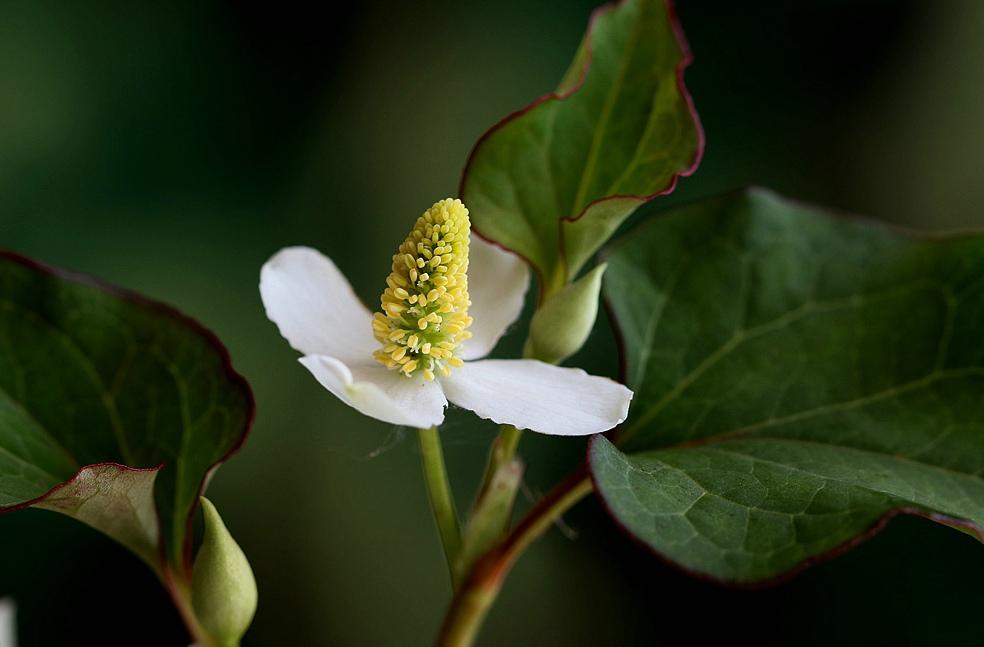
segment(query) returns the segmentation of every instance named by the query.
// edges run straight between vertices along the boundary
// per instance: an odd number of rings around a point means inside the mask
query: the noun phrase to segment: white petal
[[[466,363],[463,367],[453,369],[450,376],[441,380],[445,394],[451,402],[501,424],[510,424],[522,429],[530,429],[541,433],[572,436],[599,433],[610,429],[625,420],[633,393],[625,386],[607,378],[592,376],[580,369],[559,367],[534,360],[484,360]]]
[[[436,426],[442,423],[447,402],[439,383],[435,381],[427,382],[421,377],[409,378],[382,366],[363,365],[350,367],[335,358],[319,355],[309,355],[298,359],[315,377],[319,383],[344,402],[365,415],[393,424],[420,427]]]
[[[16,633],[15,614],[16,608],[12,600],[8,599],[0,599],[0,647],[15,647],[16,643]]]
[[[293,348],[305,354],[322,354],[340,358],[350,364],[365,363],[379,345],[372,335],[371,315],[353,291],[349,283],[332,261],[314,249],[303,247],[284,248],[271,258],[261,269],[260,293],[269,319],[276,323],[281,333]]]
[[[470,242],[468,280],[471,305],[468,311],[474,321],[469,329],[473,336],[455,353],[465,360],[481,358],[491,352],[506,330],[520,315],[529,283],[529,273],[526,263],[517,256],[481,239],[473,235]]]

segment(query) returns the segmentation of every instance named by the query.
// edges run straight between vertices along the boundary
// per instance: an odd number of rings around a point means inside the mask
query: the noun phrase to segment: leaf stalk
[[[177,575],[170,567],[166,567],[160,576],[162,583],[169,594],[193,642],[194,647],[218,647],[212,637],[208,635],[198,620],[192,605],[190,582],[185,578]]]
[[[515,562],[532,543],[538,538],[565,512],[592,491],[593,485],[587,474],[587,466],[582,466],[540,500],[501,542],[479,559],[455,594],[445,617],[437,642],[437,647],[470,647],[474,642],[484,620],[496,599],[505,577]]]

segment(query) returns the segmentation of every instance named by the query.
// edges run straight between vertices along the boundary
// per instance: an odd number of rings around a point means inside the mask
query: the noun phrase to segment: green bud
[[[524,467],[521,460],[514,458],[500,465],[487,485],[479,495],[462,538],[462,549],[459,554],[455,570],[456,579],[463,577],[469,573],[475,561],[500,541],[509,524],[518,490],[521,484]]]
[[[195,560],[192,577],[192,602],[195,613],[201,625],[220,647],[231,647],[237,645],[251,623],[256,609],[258,596],[256,584],[251,568],[244,554],[227,529],[213,504],[202,496],[201,501],[205,525],[203,542]]]
[[[559,363],[579,350],[587,339],[597,316],[601,280],[607,265],[602,263],[574,283],[566,286],[548,298],[533,316],[526,352],[527,356],[551,363]]]

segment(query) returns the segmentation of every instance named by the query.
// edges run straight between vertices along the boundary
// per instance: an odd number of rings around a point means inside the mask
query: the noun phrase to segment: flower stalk
[[[439,432],[436,427],[418,429],[418,438],[425,481],[432,513],[436,524],[453,586],[457,583],[456,565],[462,544],[460,526],[446,469]]]

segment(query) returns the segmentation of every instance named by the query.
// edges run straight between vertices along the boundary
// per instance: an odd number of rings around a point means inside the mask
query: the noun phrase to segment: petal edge
[[[354,292],[346,278],[330,259],[316,250],[306,247],[288,247],[279,251],[265,263],[261,271],[260,292],[268,318],[276,324],[282,335],[294,349],[305,354],[329,355],[353,364],[365,361],[378,346],[372,334],[371,314]]]
[[[309,355],[299,358],[299,362],[308,369],[320,384],[341,400],[364,415],[392,424],[419,427],[428,427],[442,424],[444,417],[444,411],[447,401],[438,383],[405,377],[382,366],[365,365],[350,367],[338,359],[322,355]]]
[[[535,360],[483,360],[468,363],[452,371],[450,376],[441,380],[449,402],[473,411],[480,416],[501,424],[508,424],[546,434],[572,436],[587,435],[607,431],[625,420],[633,393],[623,385],[610,379],[591,375],[580,369],[559,367]]]

